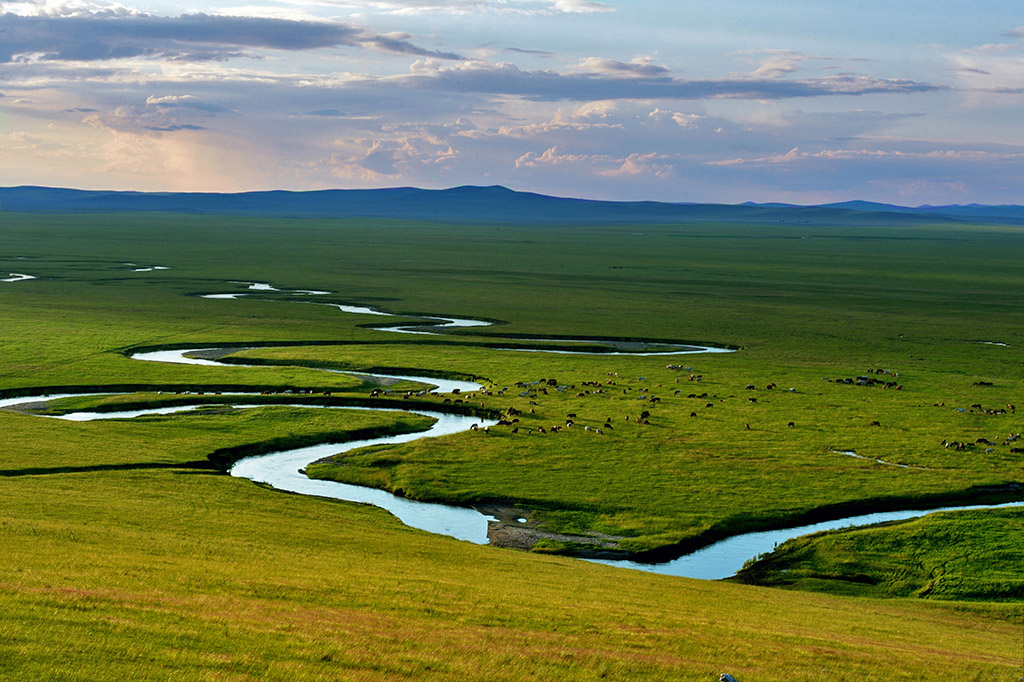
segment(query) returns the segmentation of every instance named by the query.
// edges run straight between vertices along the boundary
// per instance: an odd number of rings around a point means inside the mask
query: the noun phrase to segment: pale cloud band
[[[614,8],[605,3],[588,0],[436,0],[425,2],[421,0],[370,0],[363,2],[353,2],[346,0],[334,0],[333,4],[358,8],[362,10],[369,9],[403,15],[434,13],[476,14],[489,13],[517,14],[521,15],[582,14],[613,12]]]
[[[536,100],[576,100],[585,101],[619,99],[650,100],[693,100],[715,98],[734,98],[768,100],[842,95],[895,94],[943,90],[945,86],[900,79],[884,79],[854,75],[838,75],[812,79],[733,78],[727,79],[685,80],[668,77],[668,69],[647,64],[625,63],[606,59],[588,58],[580,62],[575,73],[562,73],[552,70],[533,71],[521,69],[511,63],[464,62],[450,66],[431,60],[417,62],[409,75],[387,79],[405,87],[498,95],[510,95]]]

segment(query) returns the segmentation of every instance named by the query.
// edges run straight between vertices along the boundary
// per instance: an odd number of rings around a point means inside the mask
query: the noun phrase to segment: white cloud
[[[102,0],[40,0],[34,1],[0,2],[0,14],[6,13],[26,17],[47,17],[51,18],[68,17],[113,17],[140,16],[144,13],[116,2],[109,2]]]
[[[789,164],[819,160],[832,161],[857,160],[915,160],[976,162],[991,161],[1011,161],[1024,160],[1024,152],[997,152],[981,150],[960,150],[940,149],[923,152],[910,152],[898,150],[870,149],[827,149],[814,152],[804,152],[795,147],[786,153],[756,158],[737,158],[704,162],[711,166],[763,166],[779,164]]]
[[[350,0],[332,0],[330,4],[337,6],[391,13],[401,15],[410,15],[430,13],[463,14],[478,14],[491,13],[525,15],[584,14],[616,11],[609,5],[591,0],[400,0],[367,0],[358,2]]]
[[[574,72],[584,74],[628,78],[658,78],[667,77],[670,72],[667,67],[655,65],[651,57],[637,57],[628,62],[624,62],[596,57],[587,57],[569,69]]]
[[[194,95],[177,95],[155,96],[149,95],[146,100],[146,105],[162,108],[180,108],[193,109],[210,113],[214,113],[227,111],[227,109],[219,105],[198,100]]]
[[[753,78],[777,79],[797,71],[804,62],[815,60],[824,60],[824,57],[807,54],[792,50],[758,50],[745,52],[745,54],[764,54],[757,68],[748,75]]]
[[[615,11],[614,8],[604,3],[587,0],[555,0],[554,7],[559,11],[565,13],[584,13],[607,12]]]
[[[458,158],[458,152],[449,145],[438,139],[414,135],[402,135],[391,138],[352,139],[338,139],[335,144],[342,149],[332,154],[328,159],[316,162],[313,167],[327,170],[335,177],[352,180],[369,181],[394,180],[405,175],[414,174],[428,167],[434,172],[442,172]]]
[[[699,114],[688,114],[681,112],[676,112],[668,111],[657,108],[647,114],[649,119],[661,123],[671,121],[681,128],[696,128],[701,120],[707,117]]]
[[[598,174],[607,177],[638,176],[652,176],[658,178],[668,178],[674,174],[674,165],[669,162],[671,157],[655,152],[629,154],[617,169],[602,171]]]
[[[381,80],[416,89],[433,89],[454,92],[515,96],[538,101],[574,100],[585,101],[623,99],[647,100],[670,99],[692,100],[725,98],[736,99],[779,100],[808,97],[853,96],[872,94],[901,94],[942,90],[946,87],[904,79],[881,79],[865,75],[843,74],[800,80],[733,78],[694,80],[644,76],[636,72],[648,68],[644,65],[601,60],[595,60],[611,70],[619,69],[630,77],[607,76],[606,71],[562,73],[554,70],[524,70],[512,63],[502,62],[494,64],[478,60],[444,63],[436,59],[420,59],[413,64],[408,75],[391,77]]]
[[[515,162],[515,169],[531,169],[567,166],[573,167],[573,172],[589,176],[606,177],[611,178],[648,176],[658,178],[667,178],[674,174],[673,157],[658,152],[632,153],[623,158],[599,154],[571,154],[559,152],[558,148],[553,146],[541,153],[529,152],[519,157]]]
[[[577,119],[605,119],[611,116],[619,104],[612,100],[598,100],[582,104],[573,111],[573,117]]]
[[[533,168],[541,166],[553,166],[579,164],[593,164],[597,162],[609,162],[609,157],[580,154],[559,154],[557,147],[552,146],[539,155],[534,152],[528,152],[519,157],[514,164],[516,168]]]
[[[1024,45],[1014,44],[990,44],[955,52],[947,55],[953,73],[959,82],[961,89],[965,91],[968,103],[975,106],[983,103],[990,99],[1024,95]]]

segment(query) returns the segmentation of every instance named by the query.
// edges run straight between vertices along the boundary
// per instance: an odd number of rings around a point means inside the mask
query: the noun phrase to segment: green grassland
[[[751,584],[875,597],[923,597],[948,600],[981,600],[1024,601],[1024,577],[1021,573],[1022,550],[1021,539],[1024,535],[1024,513],[1019,507],[978,512],[939,513],[903,522],[823,533],[794,539],[782,544],[770,555],[740,573],[735,580]]]
[[[466,544],[408,529],[380,510],[277,493],[212,473],[159,469],[0,478],[5,511],[0,533],[5,559],[0,565],[0,669],[7,680],[195,679],[199,680],[398,679],[484,680],[713,679],[728,670],[742,680],[1007,679],[1019,662],[1019,627],[1004,609],[987,607],[968,612],[926,604],[779,592],[740,585],[708,584]]]
[[[64,401],[62,409],[182,400],[173,390],[290,387],[362,401],[376,384],[320,369],[396,368],[479,378],[489,389],[463,404],[496,413],[520,409],[517,434],[505,427],[344,456],[320,475],[389,488],[420,499],[525,505],[543,530],[614,535],[622,551],[652,552],[701,544],[724,534],[857,510],[932,500],[1019,499],[1020,461],[1005,436],[1023,430],[1011,405],[1023,394],[1024,229],[992,226],[864,227],[685,225],[583,227],[445,226],[394,221],[270,220],[174,215],[0,216],[0,272],[26,272],[40,279],[0,285],[0,391],[37,393],[43,387],[149,386],[166,392]],[[304,442],[372,429],[409,430],[424,422],[402,416],[270,406],[78,424],[0,410],[0,553],[0,672],[12,679],[394,679],[429,675],[441,679],[714,679],[725,670],[741,680],[1004,679],[1020,674],[1019,603],[937,603],[814,594],[650,576],[567,559],[469,545],[407,529],[378,510],[272,492],[202,466],[212,452],[274,441]],[[400,336],[366,327],[395,319],[345,313],[273,293],[235,300],[204,300],[196,295],[246,290],[232,280],[335,292],[315,301],[369,305],[400,315],[429,313],[501,321],[497,326],[439,336]],[[736,354],[684,356],[568,355],[504,351],[505,335],[664,340],[738,346]],[[245,347],[290,343],[235,352],[231,359],[267,362],[257,367],[198,367],[134,361],[124,353],[138,347]],[[902,389],[837,383],[869,371]],[[572,388],[561,391],[515,386],[544,378]],[[393,404],[419,385],[390,386]],[[576,426],[540,435],[571,413]],[[843,449],[908,468],[848,457]],[[965,451],[945,448],[942,440],[972,443]],[[126,262],[169,269],[135,273]],[[417,399],[454,409],[440,396]]]
[[[454,371],[479,371],[514,389],[502,396],[478,396],[483,404],[522,410],[516,435],[507,427],[469,435],[442,449],[422,441],[394,448],[387,460],[351,452],[309,470],[313,476],[386,487],[416,498],[472,504],[504,499],[535,510],[548,530],[560,532],[591,530],[627,538],[619,546],[629,551],[646,551],[669,545],[695,545],[729,533],[799,521],[811,510],[839,505],[855,511],[865,499],[870,509],[947,495],[949,500],[979,497],[978,487],[1003,485],[1019,479],[1019,461],[1002,438],[1015,426],[1014,415],[984,415],[970,409],[972,389],[986,401],[1013,394],[963,385],[965,413],[935,405],[951,392],[916,386],[931,379],[922,373],[900,374],[904,390],[824,382],[819,371],[779,370],[772,377],[781,388],[765,390],[769,378],[743,361],[743,355],[669,358],[704,373],[702,382],[688,381],[689,372],[665,369],[666,358],[578,357],[555,376],[549,359],[535,355],[466,349],[437,354]],[[366,349],[344,352],[332,347],[248,350],[242,356],[321,358],[333,356],[351,365]],[[550,377],[576,388],[520,397],[514,382]],[[943,447],[942,439],[974,441],[981,436],[1000,441],[989,454],[980,445],[960,452]],[[405,346],[385,350],[385,358],[401,367],[414,360]],[[851,450],[915,468],[885,466],[836,452]],[[574,427],[543,435],[536,428],[562,424],[569,413],[577,415]],[[644,409],[651,413],[649,426],[635,422]],[[662,396],[657,405],[636,398],[648,394]],[[600,381],[602,394],[582,383]],[[747,381],[757,381],[757,390],[746,390]]]

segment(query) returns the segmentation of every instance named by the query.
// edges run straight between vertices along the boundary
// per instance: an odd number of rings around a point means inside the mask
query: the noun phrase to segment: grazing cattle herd
[[[634,386],[619,384],[619,372],[608,372],[605,380],[588,380],[575,384],[563,384],[554,378],[543,378],[536,381],[518,381],[514,383],[519,397],[528,399],[530,419],[543,419],[536,411],[547,396],[564,393],[580,400],[609,399],[608,387],[616,386],[624,396],[635,391],[635,400],[651,406],[635,415],[623,415],[623,422],[644,426],[652,426],[652,408],[664,403],[662,397],[652,394],[652,390],[663,387],[662,382],[652,386]],[[511,405],[501,413],[497,427],[510,427],[507,433],[552,435],[581,426],[580,431],[601,436],[614,430],[611,417],[594,420],[595,424],[582,424],[576,411],[566,413],[564,423],[527,426],[521,422],[523,411]],[[878,368],[856,377],[834,379],[824,376],[823,381],[835,384],[903,390],[903,383],[878,377],[899,378],[899,372]],[[997,447],[1006,447],[1020,439],[1020,433],[1011,433],[1000,441],[983,437],[957,440],[943,439],[940,444],[946,449],[964,451],[986,445],[985,454],[992,454]],[[986,407],[979,402],[966,407],[953,407],[959,413],[992,416],[1015,414],[1015,405],[1010,403],[997,407]],[[512,388],[507,386],[497,390],[481,389],[475,393],[462,394],[454,389],[449,396],[441,396],[444,403],[459,404],[484,396],[506,395]],[[685,400],[702,400],[704,409],[715,408],[716,402],[723,403],[734,396],[711,395],[706,392],[685,394]],[[438,396],[431,391],[403,391],[403,398],[414,396]],[[749,396],[746,401],[749,409],[760,410],[757,396]],[[377,388],[370,392],[371,397],[389,396],[393,391]],[[687,380],[694,382],[704,382],[704,374],[688,373]],[[669,364],[666,370],[692,372],[692,368]],[[774,391],[779,385],[771,380],[763,386],[763,391]],[[875,419],[868,421],[868,427],[882,428],[881,420]],[[787,428],[796,428],[796,420],[790,419],[783,422]],[[471,430],[490,435],[492,429],[475,427]],[[742,389],[755,392],[758,386],[748,382]],[[1010,453],[1024,453],[1024,447],[1009,447]],[[689,411],[689,418],[699,418],[697,408]],[[742,430],[752,430],[750,421],[743,421]],[[990,386],[991,382],[977,381],[973,386]],[[674,389],[671,395],[683,397],[682,390]],[[636,383],[647,383],[647,377],[638,376]],[[946,407],[946,403],[942,401],[932,404],[936,407]],[[796,387],[789,387],[788,393],[797,393]]]

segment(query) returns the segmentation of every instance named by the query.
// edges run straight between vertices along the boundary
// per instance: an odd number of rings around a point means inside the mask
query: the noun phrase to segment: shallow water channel
[[[363,305],[342,304],[293,298],[304,295],[326,295],[332,293],[327,291],[276,288],[268,283],[231,282],[235,284],[248,284],[246,292],[200,294],[201,298],[210,299],[233,300],[262,293],[271,293],[289,297],[268,300],[281,300],[333,307],[344,313],[389,317],[410,318],[420,320],[411,324],[388,326],[373,326],[376,331],[420,335],[442,335],[453,329],[480,328],[494,326],[492,321],[433,315],[398,314]],[[677,343],[651,342],[639,342],[640,346],[656,346],[658,350],[644,351],[639,349],[606,351],[601,355],[683,355],[699,353],[731,353],[733,349]],[[567,344],[576,343],[608,346],[618,348],[624,345],[633,346],[638,344],[598,339],[554,338],[536,338],[514,339],[518,341]],[[540,352],[560,354],[595,354],[592,350],[579,350],[517,347],[496,349],[520,352]]]
[[[0,278],[0,282],[9,283],[23,281],[27,280],[36,279],[36,277],[32,275],[21,273],[9,273],[9,276],[5,278]]]

